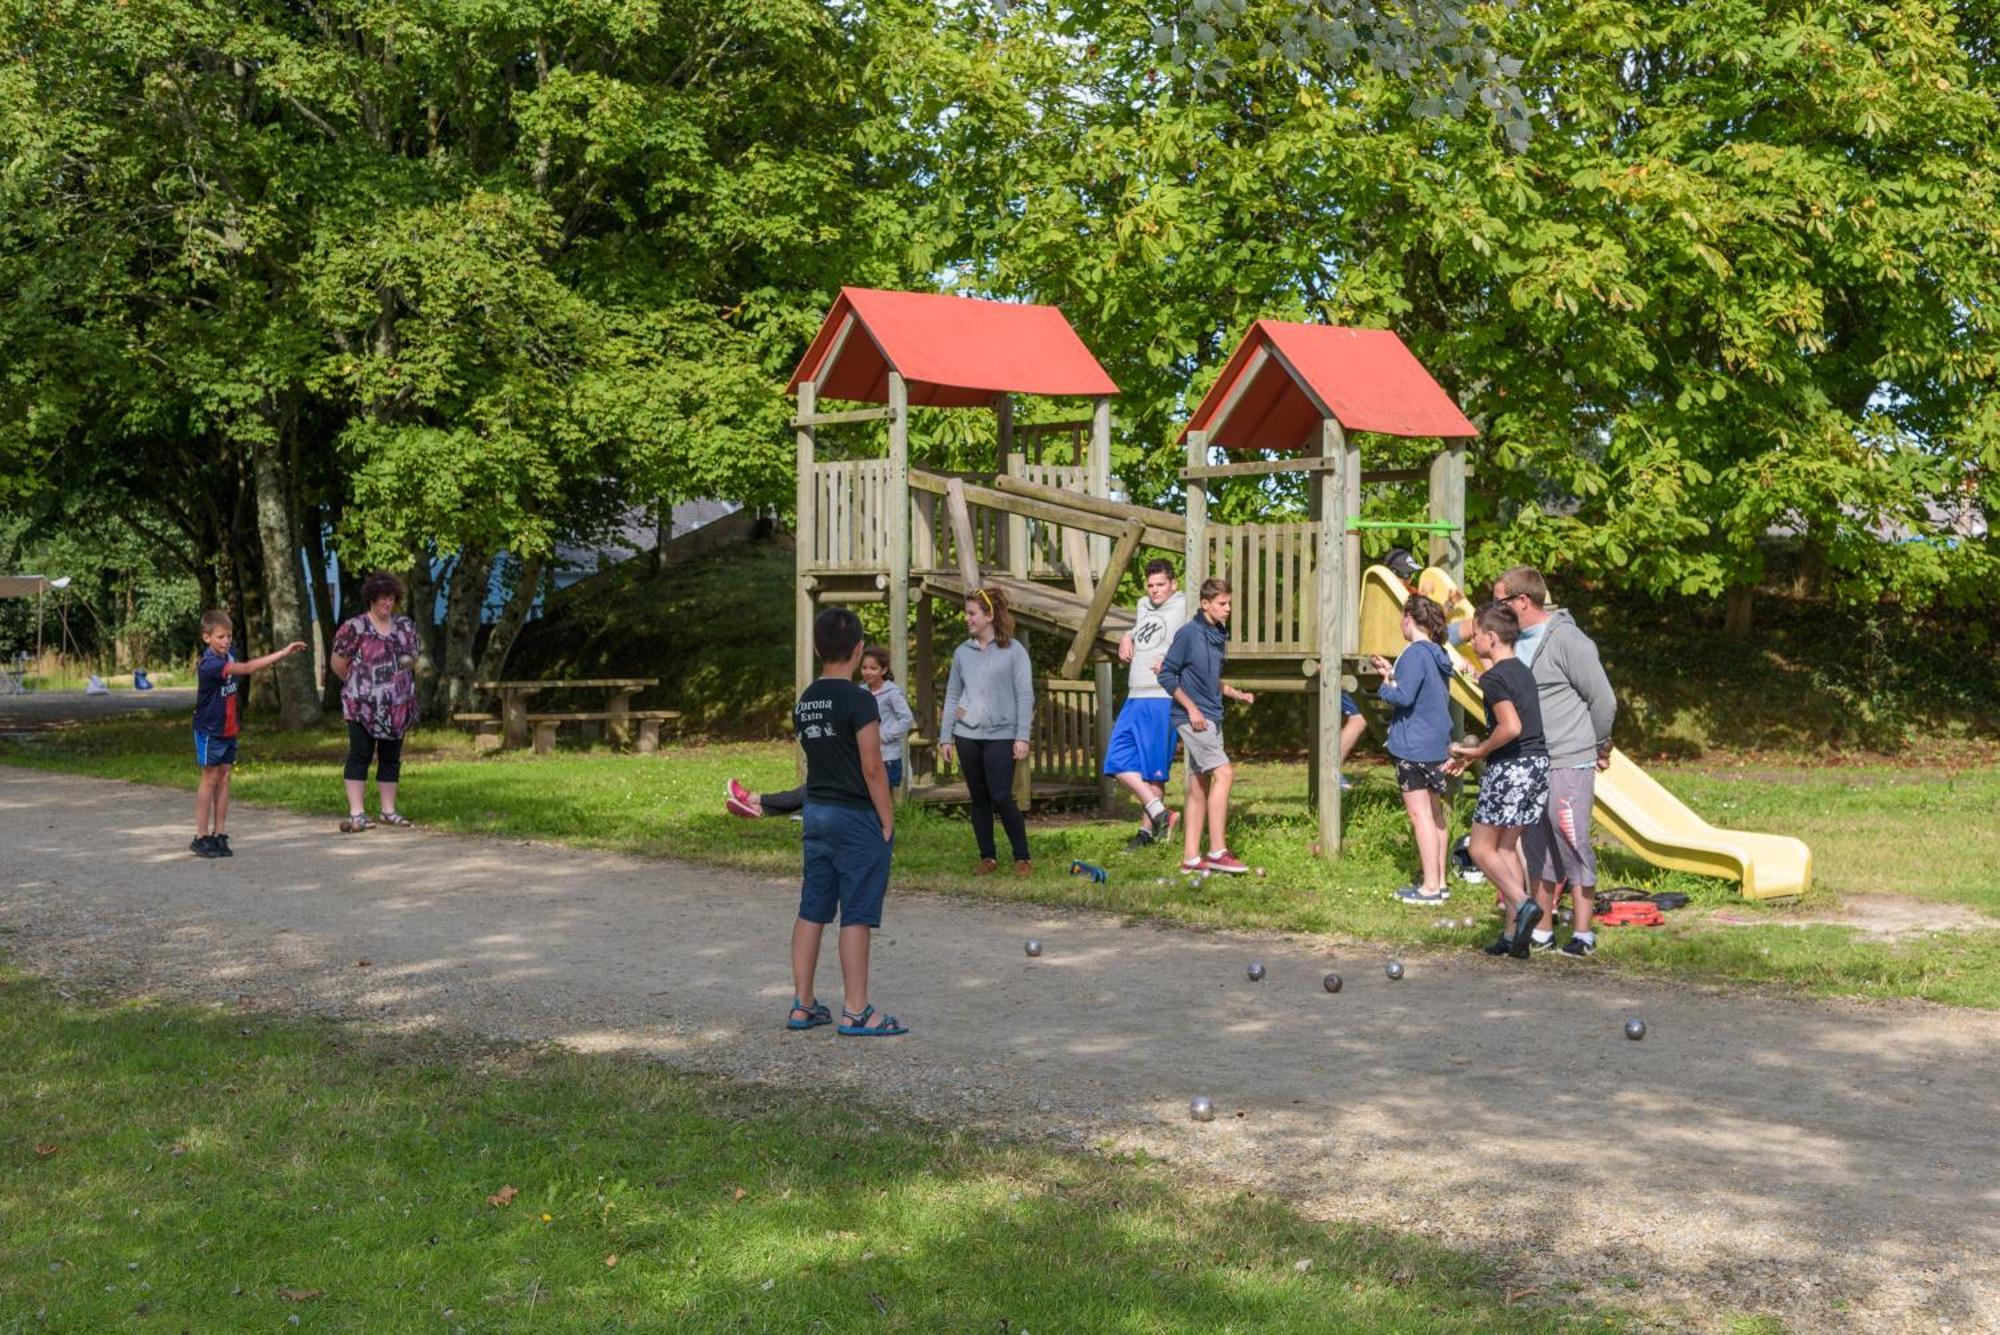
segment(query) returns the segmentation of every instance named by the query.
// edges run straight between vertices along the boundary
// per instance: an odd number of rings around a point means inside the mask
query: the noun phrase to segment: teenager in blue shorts
[[[821,612],[814,623],[814,646],[822,670],[794,705],[794,729],[806,759],[802,888],[791,948],[795,993],[787,1027],[798,1031],[834,1022],[829,1008],[817,1001],[813,983],[824,929],[839,914],[838,946],[845,1002],[837,1033],[848,1036],[899,1036],[909,1031],[896,1017],[878,1012],[868,999],[871,933],[880,926],[893,849],[894,811],[882,750],[880,713],[874,693],[852,681],[865,647],[860,621],[849,609],[834,607]]]
[[[196,762],[202,771],[196,797],[196,835],[189,848],[198,857],[233,857],[224,827],[228,816],[230,777],[238,755],[240,725],[237,678],[262,670],[308,646],[296,640],[282,649],[242,663],[230,657],[234,629],[228,612],[213,610],[203,613],[200,633],[204,649],[197,668],[197,694],[193,723]]]
[[[1177,633],[1188,618],[1184,593],[1177,589],[1173,565],[1165,559],[1154,559],[1145,566],[1144,593],[1136,605],[1133,629],[1119,640],[1119,659],[1129,666],[1127,700],[1118,713],[1101,772],[1116,779],[1138,800],[1143,813],[1140,827],[1125,847],[1134,852],[1168,835],[1180,817],[1164,804],[1164,794],[1174,757],[1176,738],[1171,720],[1172,700],[1156,673]]]

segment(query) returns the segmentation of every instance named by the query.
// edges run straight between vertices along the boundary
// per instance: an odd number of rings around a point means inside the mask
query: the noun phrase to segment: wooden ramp
[[[982,577],[984,586],[1001,590],[1017,620],[1029,628],[1071,636],[1083,625],[1091,600],[1059,587],[989,572]],[[920,585],[925,596],[962,603],[972,588],[957,571],[922,571]],[[1132,629],[1134,619],[1131,607],[1112,607],[1106,612],[1097,635],[1097,646],[1115,655],[1120,638]]]

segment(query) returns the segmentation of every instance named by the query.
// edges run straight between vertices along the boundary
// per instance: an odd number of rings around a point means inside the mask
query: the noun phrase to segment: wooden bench
[[[559,726],[565,722],[606,722],[622,724],[628,721],[636,721],[638,725],[637,749],[640,754],[652,754],[658,751],[660,726],[664,721],[680,719],[680,711],[662,710],[640,711],[580,711],[528,714],[525,719],[532,729],[534,753],[545,756],[554,750]]]
[[[500,715],[472,712],[462,712],[451,715],[455,722],[468,723],[475,726],[474,744],[476,752],[499,750],[502,744]]]

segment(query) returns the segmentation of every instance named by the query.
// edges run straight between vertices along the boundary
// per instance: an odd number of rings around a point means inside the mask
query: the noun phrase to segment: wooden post
[[[963,483],[955,477],[947,480],[945,487],[945,499],[948,522],[952,530],[958,571],[967,595],[980,585],[981,580],[976,551],[974,535]]]
[[[1190,477],[1185,484],[1185,520],[1184,583],[1190,603],[1197,599],[1202,582],[1206,579],[1207,513],[1207,483]],[[1201,468],[1207,461],[1207,436],[1203,430],[1188,430],[1186,439],[1187,467]],[[1318,494],[1318,480],[1324,474],[1315,474],[1314,495]]]
[[[1136,553],[1145,528],[1141,521],[1131,520],[1127,524],[1096,587],[1057,676],[1064,680],[1073,680],[1079,677],[1114,599],[1124,571]]]
[[[1111,418],[1111,401],[1109,396],[1098,396],[1093,399],[1091,432],[1087,464],[1085,492],[1099,498],[1109,498]],[[1094,566],[1106,560],[1109,548],[1108,539],[1096,536],[1090,545]]]
[[[937,566],[936,497],[931,493],[912,490],[912,554],[911,561],[913,570],[930,571]]]
[[[1319,563],[1315,602],[1319,665],[1313,763],[1317,824],[1321,856],[1331,859],[1339,854],[1341,834],[1341,804],[1339,742],[1343,603],[1352,601],[1352,576],[1347,567],[1348,486],[1344,475],[1350,456],[1342,428],[1333,417],[1322,418],[1320,454],[1331,466],[1313,476],[1319,499]]]
[[[815,547],[817,486],[814,471],[816,428],[808,425],[799,427],[795,432],[797,480],[795,534],[795,694],[802,692],[813,676],[812,623],[815,613],[815,602],[808,581]],[[815,408],[816,386],[808,379],[797,388],[797,417],[810,419]]]
[[[1027,517],[1018,513],[1008,512],[1005,521],[1005,568],[1012,578],[1026,580],[1030,570],[1029,530]],[[1021,453],[1009,451],[1003,455],[1003,475],[1025,479],[1025,458]]]
[[[1012,787],[1012,793],[1019,808],[1025,815],[1032,806],[1032,783],[1035,761],[1034,747],[1036,738],[1042,736],[1049,723],[1048,719],[1034,716],[1040,713],[1044,701],[1053,699],[1039,682],[1035,682],[1031,711],[1029,755],[1015,765]],[[1016,639],[1032,659],[1032,652],[1027,633],[1017,630]],[[1048,712],[1053,715],[1052,707]]]
[[[887,549],[889,583],[887,588],[889,645],[892,667],[896,680],[907,680],[909,667],[910,523],[910,478],[908,444],[908,388],[901,374],[893,370],[888,373],[889,441],[890,470],[885,510],[889,529]]]
[[[1357,654],[1359,645],[1359,593],[1362,565],[1360,534],[1356,531],[1347,533],[1345,548],[1345,583],[1341,586],[1340,631],[1339,645],[1343,655]],[[1361,516],[1361,458],[1358,446],[1349,441],[1344,451],[1342,474],[1345,519],[1343,526]],[[1336,669],[1336,674],[1345,667],[1344,660]]]
[[[1457,525],[1456,531],[1432,533],[1429,540],[1428,564],[1444,570],[1456,585],[1463,587],[1464,571],[1466,440],[1452,439],[1444,442],[1445,448],[1431,460],[1429,487],[1429,517],[1432,521]],[[1463,706],[1454,699],[1450,707],[1453,736],[1464,736],[1467,723]]]
[[[914,682],[916,701],[915,732],[932,739],[934,743],[942,740],[936,688],[935,637],[935,613],[933,599],[920,593],[915,611],[915,647]],[[906,771],[905,794],[913,787],[915,757],[906,749]],[[934,746],[930,753],[934,765],[935,750]]]
[[[1431,460],[1429,483],[1429,517],[1431,521],[1456,525],[1454,531],[1433,533],[1429,540],[1428,565],[1445,570],[1456,584],[1463,585],[1466,466],[1466,443],[1462,438],[1445,441],[1445,449]]]
[[[1115,722],[1114,675],[1113,664],[1108,660],[1100,659],[1094,670],[1096,690],[1096,760],[1098,768],[1100,813],[1108,818],[1114,814],[1118,782],[1113,776],[1103,773],[1111,734]]]

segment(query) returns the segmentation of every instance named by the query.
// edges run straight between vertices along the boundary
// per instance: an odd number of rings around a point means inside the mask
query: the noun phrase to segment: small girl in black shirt
[[[1478,791],[1469,843],[1470,856],[1501,892],[1511,926],[1486,952],[1527,958],[1532,933],[1543,912],[1526,887],[1518,846],[1523,828],[1542,819],[1547,799],[1549,769],[1537,687],[1531,671],[1516,658],[1513,647],[1521,629],[1514,611],[1495,601],[1479,609],[1469,643],[1490,667],[1479,679],[1489,731],[1483,743],[1454,743],[1446,770],[1452,774],[1462,773],[1470,761],[1486,762]]]

